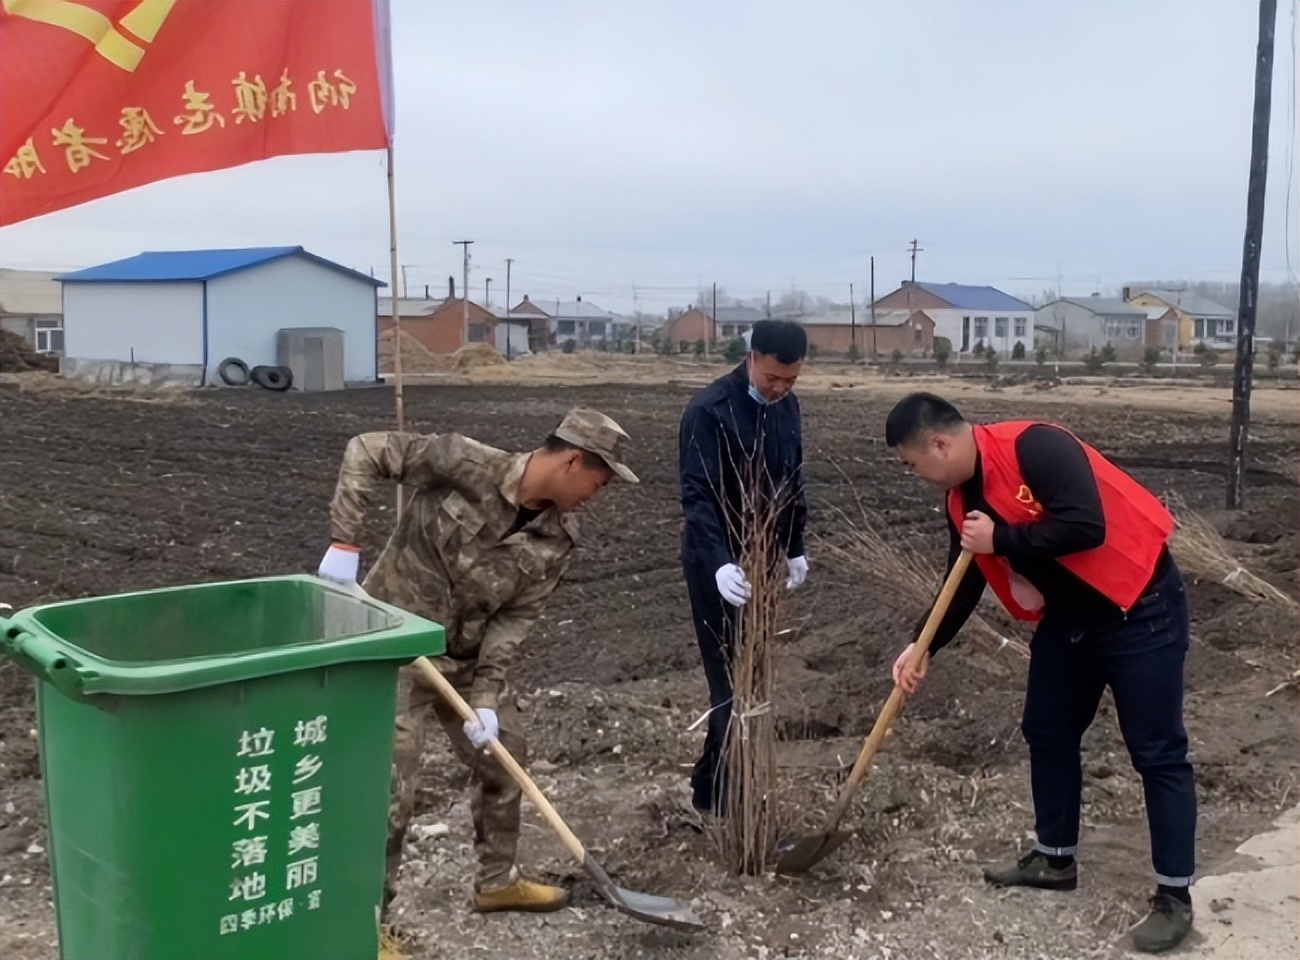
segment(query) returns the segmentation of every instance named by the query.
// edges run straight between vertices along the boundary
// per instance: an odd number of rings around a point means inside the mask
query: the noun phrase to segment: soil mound
[[[3,329],[0,333],[0,372],[17,373],[37,370],[52,372],[58,372],[58,357],[37,353],[22,335]]]
[[[401,354],[403,374],[443,373],[452,369],[452,357],[433,353],[409,332],[401,331]],[[387,330],[381,334],[379,344],[380,369],[387,373],[393,373],[393,330]]]
[[[471,343],[463,346],[451,355],[451,364],[453,369],[459,372],[481,367],[503,365],[507,362],[492,346],[485,343]]]

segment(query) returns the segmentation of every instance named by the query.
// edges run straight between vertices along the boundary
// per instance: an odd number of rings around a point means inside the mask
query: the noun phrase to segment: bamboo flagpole
[[[390,296],[393,337],[393,367],[395,390],[395,409],[397,430],[401,433],[404,429],[404,402],[401,349],[401,315],[396,280],[398,265],[395,189],[394,162],[394,149],[390,138],[386,153],[387,157],[387,182],[389,213],[389,222],[391,269]]]
[[[375,23],[376,57],[381,83],[382,104],[386,131],[386,172],[389,222],[390,266],[390,314],[393,338],[393,364],[396,428],[399,433],[404,431],[404,397],[401,348],[402,336],[398,286],[399,264],[397,241],[394,144],[395,124],[395,94],[393,78],[390,11],[388,0],[375,0],[372,10]],[[397,521],[402,518],[404,503],[403,489],[399,483],[396,492],[396,507]]]

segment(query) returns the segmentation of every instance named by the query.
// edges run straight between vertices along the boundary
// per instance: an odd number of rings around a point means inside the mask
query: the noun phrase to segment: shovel
[[[851,831],[839,831],[838,826],[858,788],[866,776],[879,746],[906,700],[906,693],[896,684],[864,743],[822,832],[804,837],[786,837],[778,841],[776,872],[781,874],[804,873],[830,855],[853,835]],[[931,642],[972,559],[971,552],[963,550],[951,570],[914,646],[911,662],[913,668],[918,667],[928,651]]]
[[[533,780],[501,743],[494,739],[488,749],[540,811],[574,859],[578,861],[599,892],[618,910],[644,922],[692,931],[705,929],[704,925],[687,906],[674,899],[627,890],[614,884],[606,872],[587,851],[581,841],[570,829]],[[477,714],[465,701],[427,658],[421,657],[414,662],[421,674],[446,701],[468,722],[479,723]]]

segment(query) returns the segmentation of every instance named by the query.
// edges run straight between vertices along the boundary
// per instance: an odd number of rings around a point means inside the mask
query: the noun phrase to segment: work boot
[[[1047,890],[1070,891],[1077,889],[1078,877],[1077,864],[1072,858],[1067,866],[1057,868],[1050,865],[1047,855],[1037,850],[1032,850],[1013,865],[1007,864],[984,869],[984,880],[990,884],[999,887],[1021,886]]]
[[[402,944],[399,938],[386,925],[380,927],[380,935],[378,960],[410,960],[401,948]]]
[[[535,912],[552,912],[560,909],[568,903],[569,895],[564,888],[533,882],[518,876],[505,886],[497,889],[476,891],[472,903],[472,909],[478,913],[486,913],[506,911]]]
[[[1175,897],[1165,893],[1158,893],[1149,900],[1151,908],[1149,913],[1132,931],[1135,950],[1146,953],[1159,953],[1172,949],[1181,943],[1191,929],[1193,917],[1193,909],[1190,903],[1185,903]]]

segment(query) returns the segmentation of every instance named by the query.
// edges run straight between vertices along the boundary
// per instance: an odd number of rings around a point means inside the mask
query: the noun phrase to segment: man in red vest
[[[886,419],[886,442],[918,478],[946,491],[950,534],[949,569],[963,547],[976,555],[918,670],[910,667],[911,644],[893,665],[894,680],[911,695],[927,673],[930,656],[954,638],[988,587],[1015,617],[1038,623],[1032,642],[1022,730],[1029,747],[1037,843],[1018,861],[984,871],[989,884],[1070,891],[1076,889],[1082,778],[1080,744],[1107,685],[1112,689],[1118,721],[1133,765],[1142,778],[1157,886],[1149,914],[1133,929],[1134,946],[1145,952],[1160,952],[1178,945],[1191,929],[1196,813],[1194,778],[1182,713],[1184,661],[1190,640],[1185,588],[1167,547],[1174,520],[1158,499],[1112,462],[1059,426],[1027,421],[972,425],[950,402],[930,393],[912,393],[897,404]]]

